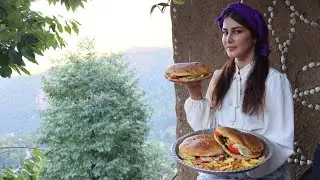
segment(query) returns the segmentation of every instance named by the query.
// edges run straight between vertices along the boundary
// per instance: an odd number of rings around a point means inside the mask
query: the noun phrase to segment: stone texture
[[[213,70],[221,67],[227,57],[221,43],[221,34],[217,25],[213,23],[214,19],[219,15],[221,11],[226,5],[236,1],[226,0],[186,0],[186,5],[171,5],[172,33],[172,39],[174,50],[174,62],[187,62],[190,54],[191,61],[199,61],[210,65]],[[286,69],[286,73],[291,83],[293,90],[297,88],[302,92],[309,90],[319,85],[320,67],[318,66],[303,72],[302,67],[312,62],[320,62],[320,51],[318,50],[320,38],[320,30],[304,22],[296,15],[295,32],[289,45],[285,63]],[[320,141],[320,122],[319,115],[320,111],[303,106],[300,102],[295,102],[295,139],[307,160],[312,160],[313,153],[316,146]],[[278,49],[278,44],[275,39],[275,37],[279,38],[280,43],[286,42],[289,38],[288,34],[292,27],[290,15],[292,12],[285,2],[278,0],[273,12],[274,16],[272,22],[272,27],[276,35],[272,36],[270,30],[269,32],[271,51],[270,57],[271,66],[282,72],[281,53]],[[188,95],[186,88],[181,85],[175,85],[176,95],[177,128],[176,135],[179,137],[191,131],[192,131],[186,121],[183,105]],[[291,4],[298,10],[295,14],[301,14],[311,22],[320,17],[320,1],[316,0],[303,1],[297,0],[290,0]],[[257,0],[244,2],[264,13],[268,13],[268,6],[273,6],[273,1],[268,1]],[[293,179],[301,175],[308,167],[308,165],[301,166],[298,162],[290,164]],[[186,168],[179,166],[183,170],[178,173],[178,179],[195,179],[196,173]],[[320,104],[319,92],[314,94],[310,94],[299,98],[302,100],[307,101],[307,105],[312,104]],[[291,157],[300,159],[301,154],[296,153]],[[208,81],[204,84],[203,91],[206,92]],[[264,17],[268,23],[268,16]],[[175,7],[175,12],[172,11]]]

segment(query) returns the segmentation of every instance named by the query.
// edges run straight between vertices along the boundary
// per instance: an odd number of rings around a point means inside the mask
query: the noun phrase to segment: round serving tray
[[[185,139],[191,136],[192,136],[204,133],[205,134],[213,134],[214,129],[203,129],[205,130],[200,130],[189,133],[179,138],[173,143],[171,151],[175,159],[180,163],[194,170],[208,174],[225,174],[223,175],[232,174],[241,173],[249,171],[254,169],[260,166],[266,162],[270,159],[273,153],[273,147],[270,141],[264,137],[259,134],[252,132],[240,130],[242,132],[249,133],[256,136],[262,140],[264,144],[264,150],[262,154],[265,158],[262,162],[253,166],[249,168],[238,170],[210,170],[204,169],[190,165],[184,162],[178,155],[179,150],[179,146],[183,141]]]

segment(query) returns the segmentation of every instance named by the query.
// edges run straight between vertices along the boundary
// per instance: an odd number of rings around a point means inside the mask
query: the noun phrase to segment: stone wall
[[[265,15],[265,19],[269,26],[270,43],[271,49],[270,60],[272,66],[282,72],[287,74],[292,86],[294,94],[295,110],[295,152],[289,160],[293,177],[297,177],[301,174],[310,166],[314,150],[320,139],[320,104],[319,100],[320,88],[319,81],[320,69],[320,51],[318,50],[320,46],[320,21],[320,0],[279,0],[275,1],[257,0],[247,0],[243,2],[257,9]],[[174,62],[185,62],[189,61],[189,56],[191,61],[199,61],[210,65],[212,69],[220,68],[225,61],[226,57],[221,41],[221,34],[217,25],[212,23],[226,5],[236,1],[226,0],[186,0],[186,5],[171,5],[171,13],[174,54]],[[192,131],[186,122],[183,106],[185,100],[188,96],[185,86],[175,85],[176,95],[177,129],[177,137]],[[180,166],[179,179],[193,179],[195,172],[190,172],[189,169]]]

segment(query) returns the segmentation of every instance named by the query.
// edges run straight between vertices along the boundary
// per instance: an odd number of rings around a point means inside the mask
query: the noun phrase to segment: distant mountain
[[[173,63],[172,56],[172,52],[171,48],[134,48],[124,53],[124,56],[132,68],[136,69],[140,82],[140,86],[146,93],[148,101],[154,109],[154,113],[151,119],[151,127],[150,138],[158,140],[169,141],[171,142],[174,138],[175,117],[175,98],[173,84],[164,78],[164,73],[167,67]],[[41,122],[39,113],[43,102],[42,99],[43,93],[41,90],[41,75],[27,77],[27,76],[16,77],[9,79],[0,79],[0,135],[9,134],[24,134],[34,132],[39,128]]]
[[[39,92],[41,84],[41,78],[38,74],[34,76],[27,76],[15,77],[8,79],[0,78],[0,135],[9,134],[22,134],[34,132],[38,128],[40,124],[39,108],[36,102],[36,97]]]
[[[150,138],[156,140],[160,140],[166,142],[172,142],[175,138],[175,124],[176,120],[175,109],[175,93],[173,83],[168,81],[164,76],[166,70],[169,66],[173,64],[172,54],[173,54],[172,50],[168,48],[139,48],[137,49],[132,49],[125,53],[127,60],[138,72],[138,76],[140,79],[140,87],[147,92],[147,96],[151,105],[154,110],[154,113],[151,119],[151,127]]]

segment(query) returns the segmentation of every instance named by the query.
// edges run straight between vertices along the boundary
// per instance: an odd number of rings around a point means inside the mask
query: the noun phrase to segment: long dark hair
[[[242,112],[248,115],[257,115],[264,111],[265,105],[265,88],[266,90],[265,82],[267,78],[269,71],[269,62],[268,57],[262,56],[256,56],[255,58],[253,67],[247,79],[246,83],[246,87],[244,93],[244,97],[242,107]],[[212,94],[212,108],[221,108],[223,100],[229,89],[235,72],[235,64],[234,59],[229,59],[224,65],[221,72],[220,76],[217,81]],[[248,29],[249,29],[251,33],[254,38],[256,37],[254,30],[250,28],[245,20],[239,15],[233,12],[228,14],[223,18],[229,17]],[[259,39],[256,39],[257,44],[259,43]],[[259,48],[255,47],[256,51]]]

